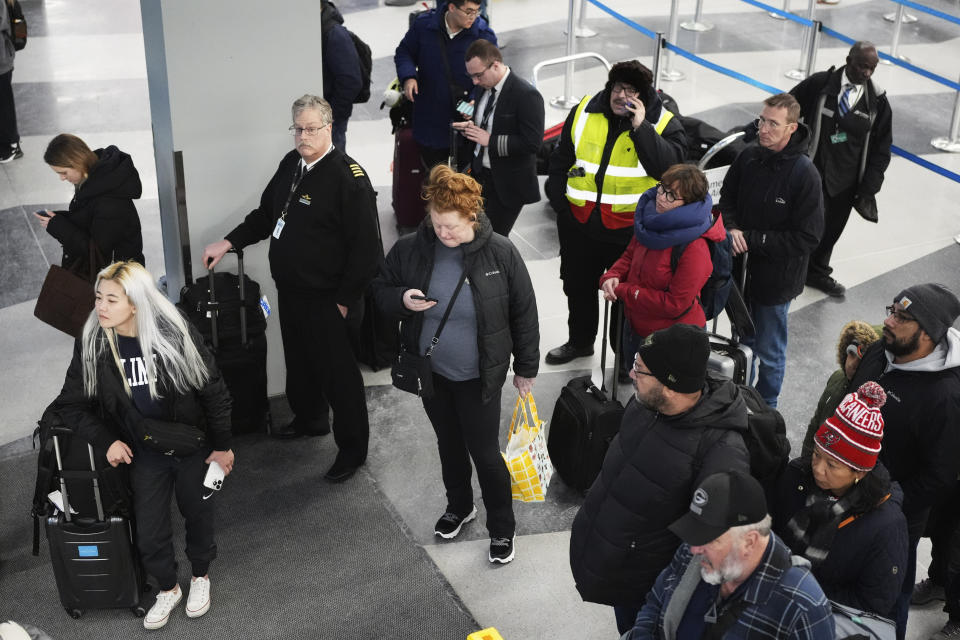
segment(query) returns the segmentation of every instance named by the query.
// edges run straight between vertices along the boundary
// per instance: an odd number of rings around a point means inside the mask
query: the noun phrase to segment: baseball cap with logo
[[[688,512],[669,526],[669,530],[679,537],[682,541],[692,546],[704,545],[718,538],[730,528],[759,522],[767,515],[766,504],[763,488],[758,481],[748,474],[737,471],[727,471],[709,475],[695,490]]]

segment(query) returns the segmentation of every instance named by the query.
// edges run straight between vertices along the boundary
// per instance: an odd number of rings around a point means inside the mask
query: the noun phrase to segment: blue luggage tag
[[[269,317],[271,313],[271,308],[268,302],[266,295],[262,295],[259,302],[261,310],[265,318]]]

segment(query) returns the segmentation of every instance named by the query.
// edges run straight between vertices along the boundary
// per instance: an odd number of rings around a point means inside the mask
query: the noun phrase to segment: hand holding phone
[[[49,218],[51,214],[49,211],[43,210],[39,210],[35,211],[35,214],[46,218]]]
[[[411,297],[412,299],[419,300],[427,302],[439,302],[436,298],[429,297],[421,295],[412,294]]]

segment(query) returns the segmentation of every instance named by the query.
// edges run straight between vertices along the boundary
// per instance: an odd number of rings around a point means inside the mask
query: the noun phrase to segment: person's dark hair
[[[618,83],[629,84],[638,90],[641,100],[645,103],[649,102],[654,92],[653,85],[653,75],[651,70],[636,60],[626,60],[614,64],[610,70],[604,90],[608,98],[614,84]]]
[[[787,123],[797,123],[799,119],[801,108],[795,97],[788,93],[781,93],[769,97],[764,100],[763,104],[773,108],[785,108],[787,111]]]
[[[466,50],[464,60],[468,61],[474,58],[478,58],[484,65],[491,65],[495,62],[502,62],[502,55],[498,47],[489,41],[481,38],[473,42]]]
[[[449,4],[455,6],[459,9],[462,8],[465,3],[469,1],[479,5],[480,4],[479,0],[449,0]]]
[[[74,169],[81,172],[84,177],[88,176],[99,159],[83,140],[74,135],[65,133],[55,136],[49,143],[44,154],[44,161],[49,165]]]
[[[663,185],[675,192],[686,203],[704,201],[709,191],[709,184],[705,175],[696,165],[685,163],[670,166],[662,175],[660,181]]]
[[[478,220],[483,208],[482,188],[480,184],[469,175],[457,172],[446,165],[437,165],[431,171],[427,182],[424,186],[421,196],[427,203],[427,209],[439,212],[457,211],[461,218],[474,222],[474,228],[478,228]]]

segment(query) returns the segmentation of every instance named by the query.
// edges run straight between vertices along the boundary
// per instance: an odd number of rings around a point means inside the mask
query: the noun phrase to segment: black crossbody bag
[[[391,369],[392,385],[399,389],[427,399],[433,398],[434,392],[430,356],[439,341],[439,337],[448,319],[460,291],[467,277],[467,272],[464,268],[456,288],[425,354],[421,354],[409,351],[404,345],[399,351],[397,360]]]

